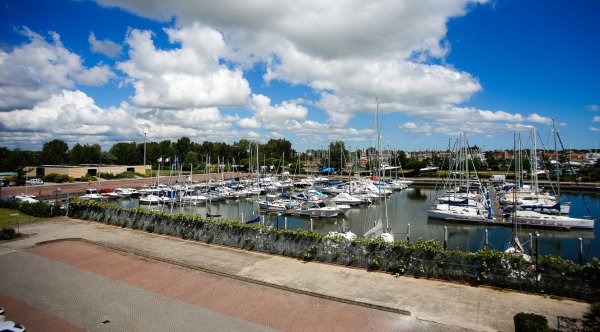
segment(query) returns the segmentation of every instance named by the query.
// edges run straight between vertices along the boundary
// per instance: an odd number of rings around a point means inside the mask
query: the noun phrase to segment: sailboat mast
[[[555,151],[556,170],[557,186],[557,196],[559,204],[560,206],[560,177],[559,170],[560,172],[559,163],[559,159],[557,147],[557,133],[555,125],[555,121],[556,120],[552,119],[553,132],[553,136]]]

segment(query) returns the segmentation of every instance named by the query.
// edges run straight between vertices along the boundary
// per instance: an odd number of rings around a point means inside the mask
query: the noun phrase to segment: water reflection
[[[346,213],[335,218],[313,219],[312,226],[314,231],[326,233],[330,231],[341,230],[342,225],[360,236],[371,226],[370,221],[380,219],[385,221],[386,211],[391,228],[397,240],[406,239],[409,222],[412,242],[419,238],[443,241],[445,226],[448,230],[448,248],[476,251],[484,247],[484,230],[488,230],[489,247],[501,250],[509,243],[512,231],[511,227],[492,225],[475,225],[452,223],[427,218],[426,211],[436,192],[431,189],[410,188],[394,194],[387,201],[367,206],[352,207]],[[578,237],[583,239],[584,257],[586,261],[600,254],[600,245],[595,240],[599,227],[592,231],[582,230],[565,231],[541,229],[519,229],[519,237],[525,248],[529,248],[529,233],[540,232],[539,243],[540,253],[556,255],[573,260],[578,261]],[[203,216],[207,214],[220,214],[224,219],[249,220],[256,216],[256,207],[251,200],[243,199],[212,203],[207,205],[165,206],[154,206],[140,205],[137,199],[126,199],[113,202],[124,207],[136,207]],[[311,229],[311,219],[290,216],[262,215],[266,225],[284,228],[287,220],[287,229]],[[583,200],[577,195],[566,195],[566,199],[572,202],[572,216],[583,216],[587,214]],[[598,220],[600,216],[600,195],[592,195],[585,198],[594,218]]]

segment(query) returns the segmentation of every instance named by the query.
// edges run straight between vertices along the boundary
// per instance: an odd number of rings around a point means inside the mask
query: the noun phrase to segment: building
[[[143,165],[130,166],[116,165],[88,164],[83,164],[75,166],[65,165],[44,165],[36,167],[32,167],[32,166],[24,168],[27,172],[26,175],[31,178],[40,178],[47,175],[52,174],[66,175],[73,178],[79,178],[88,174],[92,176],[96,176],[100,174],[110,174],[114,175],[126,172],[132,172],[142,174],[146,173]]]

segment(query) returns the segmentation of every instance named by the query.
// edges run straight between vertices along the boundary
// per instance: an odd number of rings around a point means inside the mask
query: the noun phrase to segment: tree
[[[193,166],[193,169],[196,170],[195,172],[201,171],[199,170],[200,162],[197,153],[193,151],[189,151],[183,158],[182,164],[184,169],[190,169],[190,165]]]
[[[182,157],[192,150],[192,145],[191,140],[187,137],[180,137],[175,144],[176,149],[179,155]]]
[[[337,170],[340,175],[344,166],[342,163],[342,157],[344,160],[344,162],[347,162],[346,158],[348,158],[348,152],[345,147],[345,142],[341,141],[330,142],[329,151],[329,156],[330,160],[328,164],[329,165]]]
[[[73,147],[69,152],[69,163],[74,165],[87,163],[88,164],[97,164],[102,162],[102,153],[101,148],[99,144],[87,145],[87,144],[83,146],[78,143],[73,146]]]
[[[264,156],[274,158],[280,159],[284,157],[286,160],[290,160],[295,155],[295,151],[292,148],[292,143],[285,139],[270,139],[267,143],[259,147],[260,150],[259,153]]]
[[[67,153],[69,149],[67,143],[63,141],[58,139],[54,139],[54,140],[44,143],[41,153],[41,161],[43,164],[56,165],[65,164],[69,158]]]
[[[116,143],[111,147],[110,152],[115,158],[117,164],[124,165],[132,165],[136,163],[137,157],[137,151],[135,142],[126,143],[121,141],[120,143]]]

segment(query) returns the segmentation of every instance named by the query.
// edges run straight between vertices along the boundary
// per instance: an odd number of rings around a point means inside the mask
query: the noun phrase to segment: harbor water
[[[360,236],[373,225],[373,221],[381,219],[385,225],[387,220],[396,240],[403,240],[407,238],[408,225],[410,224],[410,240],[414,241],[420,238],[427,240],[435,239],[443,243],[445,227],[448,231],[447,249],[459,249],[469,251],[477,251],[485,246],[485,230],[487,230],[489,247],[493,249],[504,250],[511,239],[511,234],[515,231],[511,226],[463,224],[428,219],[426,211],[436,193],[434,189],[409,188],[392,194],[385,202],[354,207],[335,218],[313,218],[278,215],[273,213],[260,215],[267,226],[292,229],[312,229],[317,232],[327,233],[333,231],[350,230]],[[579,261],[579,237],[583,241],[583,261],[587,262],[600,255],[600,242],[596,240],[599,236],[600,225],[596,224],[595,230],[562,230],[523,228],[517,230],[521,242],[526,250],[530,247],[529,234],[539,233],[539,252],[543,255],[556,255],[577,262]],[[138,207],[171,212],[179,212],[203,216],[209,215],[221,215],[222,219],[249,220],[257,216],[257,206],[250,198],[216,202],[194,206],[166,205],[154,206],[140,205],[138,199],[121,199],[111,202],[126,207]],[[578,217],[587,216],[586,202],[594,219],[600,219],[600,194],[586,194],[585,200],[579,195],[563,194],[563,199],[572,203],[571,216]]]

